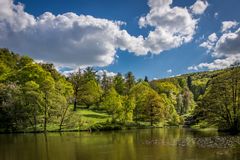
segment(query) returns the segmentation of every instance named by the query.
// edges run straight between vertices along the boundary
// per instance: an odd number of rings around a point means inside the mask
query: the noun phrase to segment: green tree
[[[146,100],[144,104],[144,109],[146,114],[145,114],[147,122],[148,121],[150,121],[150,124],[152,127],[155,122],[159,122],[162,119],[164,119],[167,113],[165,112],[167,112],[163,99],[154,91],[152,91],[147,94]]]
[[[114,77],[113,81],[114,87],[117,92],[121,95],[123,95],[125,90],[125,84],[124,79],[121,73],[119,73]]]
[[[149,82],[148,77],[146,75],[144,79],[145,82]]]
[[[109,114],[112,116],[112,122],[121,121],[123,118],[123,110],[122,99],[120,95],[118,94],[114,88],[110,88],[104,98],[102,103],[101,104],[101,108],[105,109],[108,113]]]
[[[187,84],[189,89],[192,90],[192,78],[193,77],[189,76],[187,78]]]
[[[59,118],[59,130],[61,131],[63,125],[66,118],[70,118],[69,115],[70,117],[69,107],[71,102],[72,102],[73,88],[71,84],[71,83],[68,82],[63,78],[56,82],[56,91],[55,95],[57,95],[56,98],[56,102],[53,104],[59,106],[56,109],[56,114]]]
[[[14,83],[9,83],[11,84],[0,84],[0,99],[1,103],[0,108],[0,128],[7,132],[15,132],[19,130],[23,130],[25,128],[30,125],[29,116],[29,111],[30,113],[29,107],[24,105],[21,89],[19,86]]]
[[[209,123],[215,124],[221,129],[227,129],[233,132],[235,132],[239,131],[240,117],[240,84],[240,69],[234,67],[228,71],[221,74],[213,78],[208,87],[205,94],[204,93],[203,99],[201,102],[202,108],[206,116],[205,115],[206,121],[207,119]]]
[[[125,83],[126,89],[125,87],[126,91],[125,91],[127,95],[129,94],[131,89],[135,84],[135,78],[132,72],[128,72],[125,76]]]
[[[42,107],[42,103],[43,99],[42,95],[39,89],[39,84],[38,84],[34,81],[27,81],[23,86],[22,88],[23,92],[22,97],[23,95],[24,105],[26,107],[28,107],[30,112],[28,113],[30,118],[29,119],[31,120],[33,116],[33,124],[31,121],[31,125],[32,123],[34,128],[35,133],[37,130],[38,116],[40,113]]]
[[[123,105],[122,103],[123,109],[123,120],[124,124],[126,122],[132,122],[133,118],[133,112],[136,106],[135,97],[131,96],[123,96],[122,98],[123,102],[122,100]]]
[[[76,72],[71,74],[70,73],[69,80],[71,83],[72,83],[74,92],[74,106],[73,110],[76,111],[77,105],[78,102],[77,102],[80,89],[82,87],[83,81],[83,76],[80,69]]]
[[[110,76],[109,78],[104,70],[103,75],[101,81],[101,85],[104,92],[105,94],[109,88],[110,89],[112,85],[112,80]]]
[[[93,81],[97,81],[96,78],[96,71],[91,67],[87,67],[84,71],[83,78],[84,76],[84,80],[85,82],[93,80]]]
[[[81,86],[79,94],[79,100],[89,108],[90,106],[99,102],[102,95],[102,90],[100,86],[96,81],[92,80],[91,80],[89,81],[88,81]]]
[[[151,89],[148,83],[144,82],[141,82],[137,84],[131,89],[130,95],[134,97],[135,99],[135,105],[136,105],[134,110],[133,113],[135,122],[138,123],[139,120],[144,120],[144,108],[147,96]]]

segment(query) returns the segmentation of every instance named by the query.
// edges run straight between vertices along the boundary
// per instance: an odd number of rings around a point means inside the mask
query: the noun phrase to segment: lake
[[[219,159],[226,160],[234,160],[240,159],[240,136],[233,136],[225,134],[221,135],[215,131],[207,131],[201,132],[183,128],[163,128],[159,129],[150,129],[130,130],[120,131],[98,132],[88,133],[90,132],[74,132],[39,134],[0,134],[0,159],[3,160],[66,160],[129,160],[175,160],[192,160],[196,159],[207,160],[215,160]]]

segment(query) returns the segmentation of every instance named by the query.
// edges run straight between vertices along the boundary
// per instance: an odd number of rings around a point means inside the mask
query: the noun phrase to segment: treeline
[[[131,71],[123,75],[120,73],[112,77],[108,77],[105,72],[102,76],[97,76],[96,71],[89,67],[71,74],[67,77],[62,75],[56,70],[52,64],[35,63],[31,58],[13,53],[6,49],[0,49],[0,132],[7,132],[30,131],[44,131],[56,129],[60,131],[63,129],[72,129],[79,128],[81,125],[79,110],[88,109],[107,113],[111,116],[111,120],[105,123],[128,125],[137,125],[141,123],[147,123],[152,126],[161,123],[165,125],[192,125],[202,127],[214,126],[220,129],[228,129],[238,131],[240,122],[240,100],[239,96],[240,86],[239,82],[240,76],[240,68],[235,66],[228,69],[219,71],[188,74],[176,77],[151,81],[146,77],[143,79],[136,79]]]
[[[73,118],[77,119],[75,112],[83,107],[94,110],[100,110],[108,113],[111,117],[111,123],[120,123],[124,124],[129,123],[148,122],[152,125],[161,121],[169,124],[176,125],[184,122],[180,115],[190,112],[194,107],[193,97],[184,80],[175,82],[149,82],[146,76],[144,80],[136,80],[132,72],[128,72],[125,76],[119,73],[113,77],[107,77],[105,72],[101,77],[96,75],[95,69],[89,67],[83,70],[79,70],[66,77],[57,72],[52,64],[38,64],[28,57],[15,54],[6,49],[0,49],[0,127],[2,131],[10,131],[14,132],[19,131],[47,131],[48,125],[52,126],[52,124],[58,125],[60,131],[65,123],[78,123],[78,119],[74,122]]]

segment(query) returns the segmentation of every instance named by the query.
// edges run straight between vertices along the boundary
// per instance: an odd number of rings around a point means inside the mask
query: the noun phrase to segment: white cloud
[[[166,71],[168,72],[166,73],[172,73],[172,69],[170,69]]]
[[[212,33],[212,34],[208,36],[208,40],[204,42],[202,42],[199,46],[207,49],[208,52],[210,52],[214,46],[214,45],[218,38],[216,34],[217,33]]]
[[[215,59],[213,62],[209,63],[200,63],[200,64],[196,66],[192,66],[188,67],[188,70],[193,70],[206,69],[210,70],[223,69],[229,67],[233,64],[237,62],[239,62],[240,58],[240,55],[234,55],[236,56],[231,56],[226,58],[220,59]]]
[[[184,43],[186,43],[192,40],[194,33],[195,35],[195,30],[197,26],[197,20],[193,18],[191,14],[187,8],[177,7],[171,7],[172,1],[170,0],[149,0],[148,4],[150,8],[150,12],[145,16],[139,18],[139,24],[140,28],[148,26],[155,27],[155,29],[149,33],[148,37],[145,38],[145,42],[144,44],[146,48],[148,48],[149,52],[156,54],[158,54],[163,51],[178,47]]]
[[[221,30],[222,32],[226,32],[230,30],[229,29],[236,27],[238,24],[236,21],[224,21],[222,22],[222,26]]]
[[[214,34],[212,34],[209,36],[207,41],[199,45],[208,49],[208,50],[214,58],[216,58],[213,62],[209,63],[200,63],[199,65],[193,66],[188,67],[189,70],[207,69],[211,70],[218,69],[222,69],[228,67],[233,64],[240,61],[240,29],[239,27],[236,31],[230,32],[231,31],[227,32],[222,33],[222,34],[219,39],[215,36],[210,36]]]
[[[159,54],[163,51],[178,47],[192,40],[198,21],[192,17],[189,9],[181,7],[171,7],[173,0],[149,0],[148,4],[150,8],[150,12],[145,16],[139,19],[139,27],[150,26],[154,28],[145,38],[141,35],[137,36],[132,36],[125,30],[121,28],[126,23],[119,21],[114,21],[95,17],[87,15],[78,15],[72,12],[56,15],[46,12],[39,16],[35,17],[24,11],[24,5],[19,3],[14,5],[13,0],[0,0],[0,47],[5,47],[19,53],[26,54],[36,59],[54,63],[59,65],[74,66],[106,66],[114,62],[117,56],[115,52],[119,49],[134,53],[136,55],[145,55],[149,53],[155,54]]]
[[[215,18],[217,19],[219,15],[219,13],[217,12],[215,12],[214,15]]]
[[[65,65],[82,65],[80,66],[88,65],[105,66],[111,64],[114,60],[117,46],[115,41],[116,37],[121,35],[122,30],[119,27],[123,24],[118,21],[115,22],[104,19],[100,19],[89,16],[81,15],[79,16],[73,13],[67,13],[56,16],[49,12],[46,12],[41,16],[34,18],[23,11],[23,6],[20,4],[14,5],[11,0],[11,4],[5,12],[10,14],[0,14],[0,47],[8,47],[14,51],[27,54],[35,59],[58,63]]]
[[[211,42],[216,42],[218,38],[216,34],[217,33],[212,33],[212,34],[208,36],[208,40]]]
[[[186,69],[191,70],[198,70],[198,66],[190,66]]]
[[[198,15],[205,13],[203,12],[207,9],[208,5],[208,2],[205,0],[197,0],[190,8],[193,14],[200,14]]]
[[[97,75],[101,77],[103,77],[103,76],[105,73],[107,77],[113,77],[117,75],[117,73],[112,72],[105,70],[99,70],[96,72],[96,76]]]

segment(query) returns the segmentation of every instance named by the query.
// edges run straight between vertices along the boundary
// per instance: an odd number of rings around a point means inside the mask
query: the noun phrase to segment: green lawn
[[[85,109],[79,109],[78,108],[77,113],[80,117],[80,118],[83,123],[83,128],[91,126],[97,123],[109,121],[111,120],[111,116],[106,113],[102,112],[96,111]]]
[[[106,124],[106,127],[113,127],[117,125],[109,123],[103,123],[106,122],[111,122],[111,115],[110,115],[103,111],[94,110],[90,109],[86,109],[85,107],[81,107],[79,106],[76,111],[73,111],[73,106],[70,106],[70,111],[69,118],[66,118],[62,127],[62,131],[78,131],[89,130],[93,127],[97,125],[97,126],[101,125],[101,129]],[[126,125],[125,127],[129,126],[130,128],[145,127],[143,126],[147,127],[151,126],[149,122],[138,122],[138,125],[134,124],[134,122],[132,123],[124,124]],[[58,131],[59,129],[59,121],[54,121],[56,122],[48,123],[47,128],[48,131]],[[38,124],[37,128],[38,132],[43,130],[43,126],[42,124]],[[156,127],[163,127],[165,123],[161,122],[154,125]],[[25,130],[26,132],[33,131],[33,127],[29,127],[29,128]]]

